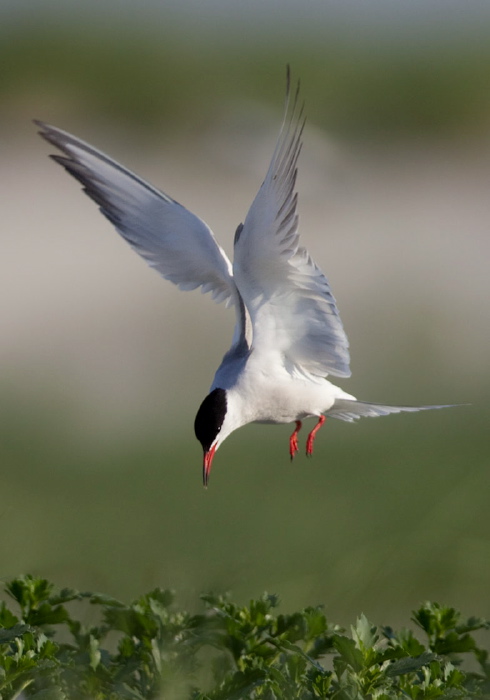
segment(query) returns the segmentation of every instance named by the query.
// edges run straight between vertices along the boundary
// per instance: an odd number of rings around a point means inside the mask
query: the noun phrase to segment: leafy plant
[[[0,699],[16,698],[98,700],[168,698],[198,700],[237,700],[241,699],[286,700],[308,700],[333,698],[337,700],[409,698],[413,700],[490,697],[490,665],[487,651],[480,647],[472,633],[490,628],[490,622],[476,617],[463,621],[456,610],[433,603],[425,603],[412,617],[425,639],[421,642],[410,629],[395,632],[389,627],[376,628],[362,614],[349,632],[328,622],[320,606],[291,614],[275,614],[278,597],[267,594],[243,607],[222,596],[203,595],[204,611],[195,615],[176,609],[172,591],[156,589],[127,605],[108,596],[65,589],[58,591],[45,579],[23,576],[6,583],[5,590],[17,605],[14,613],[4,602],[0,606]],[[94,625],[81,624],[68,609],[77,601],[97,607],[99,622]]]

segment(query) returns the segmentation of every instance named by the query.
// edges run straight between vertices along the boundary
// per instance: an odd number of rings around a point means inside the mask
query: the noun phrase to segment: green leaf
[[[208,694],[209,700],[245,700],[252,697],[251,693],[257,688],[263,685],[266,677],[263,671],[259,669],[252,669],[246,672],[236,671],[228,682],[224,684],[217,690]]]
[[[33,577],[29,575],[25,575],[13,580],[7,583],[5,587],[6,592],[19,603],[22,609],[36,607],[39,603],[48,599],[54,585],[45,579]]]
[[[68,618],[68,615],[65,608],[62,605],[53,607],[48,603],[41,603],[37,608],[30,611],[26,616],[26,618],[31,625],[38,626],[60,624],[66,622]]]
[[[356,626],[352,628],[352,632],[353,638],[358,642],[358,646],[362,650],[372,649],[379,638],[375,627],[371,625],[364,614],[360,614],[362,615],[357,619]]]
[[[87,596],[87,594],[80,593],[80,592],[74,589],[69,588],[65,588],[57,593],[50,596],[49,601],[52,605],[57,605],[70,602],[76,600],[80,600]]]
[[[105,607],[104,612],[104,620],[109,626],[126,634],[140,639],[144,637],[154,637],[157,632],[157,626],[154,619],[136,608]]]
[[[332,686],[333,675],[331,671],[324,671],[323,673],[319,673],[316,669],[312,669],[308,674],[307,679],[309,688],[315,698],[326,698],[331,696],[326,694],[328,694]]]
[[[436,659],[436,654],[427,651],[416,657],[407,657],[396,660],[389,665],[386,670],[386,675],[389,677],[399,676],[417,671],[424,666],[428,665],[432,661]]]
[[[89,645],[89,663],[91,668],[95,671],[100,663],[101,658],[101,654],[99,646],[99,641],[91,635]]]
[[[15,639],[22,636],[30,630],[30,626],[23,624],[17,624],[9,629],[0,629],[0,644],[4,644],[9,643]]]
[[[175,599],[175,592],[169,589],[156,588],[144,597],[156,601],[164,608],[169,608],[173,603]]]
[[[360,671],[364,665],[364,660],[362,652],[357,647],[354,640],[342,635],[334,635],[332,640],[334,646],[339,653],[343,661],[349,666],[356,671]]]
[[[483,630],[490,630],[490,621],[483,618],[471,617],[464,623],[456,625],[456,631],[460,634],[472,631]]]
[[[10,628],[19,622],[18,617],[13,614],[6,606],[5,602],[0,602],[0,628]]]
[[[460,636],[456,633],[453,633],[448,635],[443,639],[435,641],[433,647],[437,653],[446,655],[469,652],[474,650],[476,645],[474,639],[468,634]]]
[[[111,596],[103,594],[97,593],[87,593],[81,595],[88,597],[91,603],[95,605],[101,605],[111,607],[120,608],[124,608],[128,606],[116,599]]]

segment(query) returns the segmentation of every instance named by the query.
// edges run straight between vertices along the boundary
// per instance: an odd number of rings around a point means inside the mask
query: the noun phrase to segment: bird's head
[[[219,446],[234,428],[227,425],[228,402],[227,393],[224,389],[215,388],[203,401],[196,415],[194,427],[196,436],[203,448],[203,483],[206,488],[207,485],[214,455]]]

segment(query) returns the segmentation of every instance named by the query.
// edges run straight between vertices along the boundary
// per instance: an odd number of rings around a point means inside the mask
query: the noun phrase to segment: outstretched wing
[[[394,406],[368,403],[347,399],[336,399],[332,408],[327,412],[326,416],[337,418],[348,422],[352,422],[362,417],[375,417],[404,412],[416,412],[426,410],[439,409],[457,406],[455,405],[437,405],[415,406]]]
[[[330,374],[342,377],[350,376],[348,341],[327,279],[311,258],[307,250],[299,245],[297,198],[295,186],[304,120],[298,104],[298,86],[291,110],[289,106],[289,72],[286,113],[279,137],[266,177],[249,210],[242,229],[237,232],[233,270],[236,284],[250,314],[253,328],[253,349],[263,352],[279,350],[288,369],[323,376]]]
[[[64,155],[51,156],[82,184],[84,190],[99,206],[100,210],[133,248],[138,253],[165,278],[177,285],[181,290],[191,290],[200,287],[203,292],[210,292],[217,303],[225,300],[235,302],[239,314],[239,302],[229,259],[216,241],[212,232],[204,222],[181,205],[90,145],[62,130],[36,121],[42,137],[62,151]]]

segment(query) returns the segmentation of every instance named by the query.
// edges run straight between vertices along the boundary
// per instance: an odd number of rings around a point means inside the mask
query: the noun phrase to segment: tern
[[[207,486],[214,456],[218,448],[232,432],[249,423],[296,424],[288,441],[291,460],[298,450],[298,435],[304,419],[314,417],[317,421],[306,440],[306,455],[312,456],[315,437],[328,416],[350,422],[364,416],[373,417],[396,413],[442,408],[447,406],[395,406],[362,402],[329,381],[326,376],[350,377],[349,345],[328,280],[299,241],[296,178],[305,120],[299,98],[299,81],[292,100],[288,70],[284,118],[265,178],[243,222],[239,224],[234,237],[234,260],[232,264],[207,224],[176,201],[103,153],[69,133],[36,120],[40,135],[64,154],[50,156],[82,184],[84,190],[121,235],[145,261],[165,278],[184,290],[200,288],[218,303],[224,301],[236,311],[236,324],[230,349],[226,352],[195,418],[195,434],[203,448],[203,484]]]

